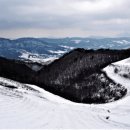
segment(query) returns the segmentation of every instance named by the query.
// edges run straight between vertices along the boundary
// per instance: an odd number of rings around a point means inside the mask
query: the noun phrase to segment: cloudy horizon
[[[37,0],[20,0],[22,1],[14,0],[0,0],[0,37],[14,38],[23,37],[88,37],[92,36],[115,37],[119,37],[130,36],[130,0],[52,0]]]

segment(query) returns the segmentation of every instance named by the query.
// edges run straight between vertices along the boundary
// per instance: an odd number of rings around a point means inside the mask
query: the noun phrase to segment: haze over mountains
[[[67,52],[75,48],[96,49],[103,48],[118,49],[122,49],[129,48],[130,46],[130,38],[127,37],[121,38],[80,38],[72,37],[74,38],[21,38],[13,40],[2,38],[0,38],[0,56],[13,59],[21,59],[29,61],[35,61],[41,63],[49,63],[55,59],[59,58],[61,56]]]

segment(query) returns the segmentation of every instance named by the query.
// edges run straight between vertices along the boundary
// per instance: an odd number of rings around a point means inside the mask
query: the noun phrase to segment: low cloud
[[[129,19],[130,13],[130,1],[128,0],[52,0],[24,0],[20,1],[16,0],[0,0],[0,36],[3,37],[11,37],[34,36],[39,37],[50,36],[56,37],[73,36],[86,36],[86,37],[91,35],[106,36],[118,36],[123,33],[123,34],[127,33],[130,29],[130,17]]]

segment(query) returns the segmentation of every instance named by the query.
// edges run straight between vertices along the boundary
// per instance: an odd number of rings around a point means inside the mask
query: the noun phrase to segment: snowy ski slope
[[[46,129],[53,128],[64,128],[64,129],[68,128],[73,129],[77,128],[84,129],[94,128],[94,129],[98,128],[102,129],[107,128],[111,128],[116,129],[121,128],[126,129],[130,128],[130,79],[120,76],[120,73],[127,73],[129,72],[124,70],[130,70],[130,58],[129,58],[122,61],[114,63],[103,69],[111,79],[125,86],[128,90],[128,94],[124,98],[114,102],[105,104],[80,104],[72,102],[50,93],[36,86],[32,85],[27,85],[3,78],[0,78],[0,129],[15,128],[15,129],[20,128],[18,129],[25,128],[23,129],[32,128],[48,128]],[[119,73],[114,74],[114,70],[117,65],[120,69]],[[14,86],[14,88],[9,88],[10,86]],[[3,87],[7,85],[9,87]]]

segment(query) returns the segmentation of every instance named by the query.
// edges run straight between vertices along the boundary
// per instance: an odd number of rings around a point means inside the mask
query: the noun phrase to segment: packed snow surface
[[[4,78],[0,78],[0,127],[5,129],[10,128],[14,129],[20,128],[18,129],[25,128],[23,129],[32,128],[48,128],[46,129],[53,128],[62,128],[66,129],[68,128],[73,129],[78,128],[82,129],[82,128],[86,129],[91,128],[98,128],[102,129],[107,128],[111,128],[115,129],[120,128],[124,129],[130,128],[130,92],[129,94],[130,86],[130,79],[126,79],[117,74],[114,73],[114,66],[110,65],[103,70],[107,73],[107,75],[115,81],[125,86],[128,90],[128,94],[124,98],[114,102],[105,104],[80,104],[71,102],[60,97],[50,93],[36,86],[32,85],[23,84],[10,80]],[[120,66],[125,66],[129,67],[130,59],[127,59],[113,64],[115,65]],[[14,85],[14,88],[9,87]]]

